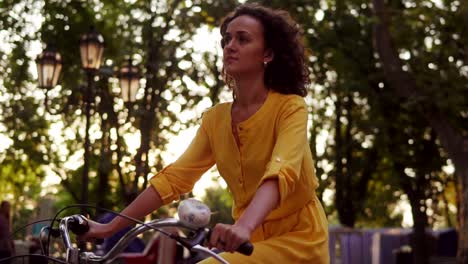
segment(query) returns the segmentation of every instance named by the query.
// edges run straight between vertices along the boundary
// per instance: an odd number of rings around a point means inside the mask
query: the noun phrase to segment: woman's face
[[[262,24],[256,19],[250,16],[242,15],[232,20],[228,25],[225,33],[223,37],[223,45],[224,43],[223,56],[224,68],[226,73],[234,77],[238,77],[246,74],[261,73],[264,71],[264,61],[267,60],[265,56],[265,48],[263,28]]]

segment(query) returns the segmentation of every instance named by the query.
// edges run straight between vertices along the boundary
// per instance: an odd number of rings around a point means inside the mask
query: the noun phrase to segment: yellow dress
[[[307,138],[307,126],[308,116],[307,107],[302,97],[295,95],[284,95],[270,90],[266,100],[257,112],[236,126],[239,139],[238,146],[232,132],[231,115],[232,103],[221,103],[209,109],[204,113],[201,125],[189,147],[179,159],[165,168],[149,180],[166,204],[178,199],[180,194],[189,192],[202,174],[216,164],[219,172],[228,185],[234,200],[232,214],[235,220],[239,219],[260,186],[266,179],[277,178],[279,183],[280,203],[267,217],[263,223],[252,234],[251,241],[255,244],[252,256],[247,257],[237,253],[223,253],[222,255],[231,263],[313,263],[322,264],[329,263],[328,246],[328,228],[326,216],[315,193],[318,183],[314,170],[314,164]],[[207,260],[202,263],[218,263],[212,260]]]

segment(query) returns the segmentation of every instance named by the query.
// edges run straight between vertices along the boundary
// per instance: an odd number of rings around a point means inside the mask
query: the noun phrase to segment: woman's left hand
[[[236,224],[232,225],[224,224],[217,224],[213,229],[211,235],[209,243],[209,247],[214,247],[221,250],[229,252],[233,252],[237,250],[241,244],[250,240],[251,234],[253,232],[246,227]]]

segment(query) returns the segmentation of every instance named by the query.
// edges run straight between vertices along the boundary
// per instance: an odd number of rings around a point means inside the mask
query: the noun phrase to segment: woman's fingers
[[[96,239],[100,239],[108,237],[110,235],[108,230],[109,225],[107,224],[101,224],[91,220],[88,220],[89,231],[84,234],[79,236],[78,239],[84,241],[93,241]]]
[[[213,247],[217,248],[221,250],[224,250],[225,245],[225,241],[223,239],[225,238],[225,234],[227,227],[227,225],[223,224],[217,224],[213,229],[211,234],[210,241],[210,246]]]
[[[235,251],[235,248],[232,247],[235,245],[235,240],[239,239],[238,238],[236,235],[235,231],[231,226],[230,228],[226,230],[226,233],[225,238],[226,236],[225,242],[226,240],[225,246],[225,250],[229,252],[231,252]]]
[[[215,247],[219,236],[219,233],[217,229],[218,225],[216,225],[213,229],[210,236],[209,245],[211,247]]]
[[[213,230],[210,239],[210,246],[218,248],[218,249],[230,252],[233,252],[237,250],[241,244],[249,240],[250,238],[250,233],[245,229],[239,226],[222,224],[217,224]]]

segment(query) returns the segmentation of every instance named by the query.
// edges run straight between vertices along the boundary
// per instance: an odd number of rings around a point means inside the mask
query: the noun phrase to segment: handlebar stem
[[[79,249],[73,247],[70,239],[68,227],[69,222],[71,221],[73,217],[69,216],[64,218],[60,221],[59,228],[63,241],[64,244],[66,248],[66,262],[68,263],[75,264],[79,264]]]
[[[59,228],[63,241],[64,244],[67,250],[73,248],[70,238],[69,233],[68,226],[68,222],[73,218],[71,217],[64,217],[60,222]]]

